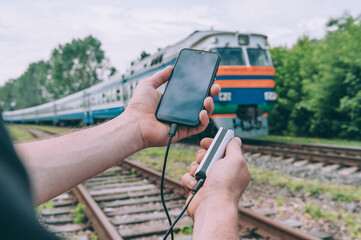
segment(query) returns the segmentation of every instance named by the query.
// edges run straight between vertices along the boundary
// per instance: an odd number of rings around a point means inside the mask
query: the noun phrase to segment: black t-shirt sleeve
[[[25,170],[13,147],[10,139],[3,125],[0,120],[0,238],[3,239],[57,239],[56,237],[41,226],[36,217],[31,194],[29,180]]]

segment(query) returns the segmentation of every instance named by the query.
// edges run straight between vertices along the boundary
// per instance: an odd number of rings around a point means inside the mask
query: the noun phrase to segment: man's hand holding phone
[[[165,146],[169,139],[168,132],[169,134],[170,124],[160,122],[156,119],[155,114],[157,107],[162,95],[163,94],[156,89],[167,81],[172,73],[173,67],[169,66],[143,81],[139,83],[129,104],[124,113],[132,118],[141,138],[139,140],[142,148],[154,146]],[[205,98],[204,103],[204,109],[199,114],[200,124],[194,128],[190,128],[182,126],[179,127],[177,133],[173,139],[174,142],[189,136],[202,132],[207,126],[209,122],[209,117],[215,107],[212,99],[218,95],[221,89],[218,84],[214,84],[210,90],[210,97]],[[119,116],[122,117],[123,114]]]

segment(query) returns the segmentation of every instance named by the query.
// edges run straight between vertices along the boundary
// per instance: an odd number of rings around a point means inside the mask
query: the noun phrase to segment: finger
[[[149,82],[155,89],[159,87],[166,82],[169,78],[173,69],[173,67],[171,66],[169,66],[164,69],[160,71],[159,71],[152,76],[146,80],[145,81]]]
[[[182,185],[187,189],[193,189],[195,186],[197,182],[194,177],[193,177],[188,173],[186,173],[182,178]]]
[[[211,144],[213,140],[212,138],[205,138],[201,140],[200,145],[201,147],[207,150]]]
[[[200,164],[201,160],[202,160],[206,152],[206,151],[205,149],[201,149],[197,151],[196,156],[196,163]]]
[[[213,84],[210,91],[210,95],[213,99],[214,98],[220,93],[221,89],[220,85],[216,84]]]
[[[196,129],[197,132],[202,132],[206,128],[209,123],[209,118],[208,114],[206,110],[202,110],[199,115],[200,123],[198,127]]]
[[[237,158],[235,159],[241,158],[243,157],[241,148],[242,144],[242,142],[240,138],[236,137],[234,137],[228,144],[226,148],[226,156],[228,156],[232,158]]]
[[[205,98],[204,102],[204,106],[207,112],[208,116],[210,116],[214,109],[214,105],[213,100],[211,97],[206,97],[208,98]]]
[[[194,177],[195,173],[199,166],[199,165],[200,164],[196,163],[190,168],[189,172],[192,177]]]
[[[189,168],[189,172],[191,172],[196,166],[197,168],[197,164],[198,165],[196,161],[194,161],[190,164]]]
[[[201,149],[197,151],[195,156],[197,164],[198,163],[200,163],[200,162],[204,156],[206,152],[206,151],[205,149]]]

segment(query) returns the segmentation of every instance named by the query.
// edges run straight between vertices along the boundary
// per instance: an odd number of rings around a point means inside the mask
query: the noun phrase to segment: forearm
[[[194,218],[194,222],[193,239],[198,240],[208,240],[217,239],[232,240],[239,239],[238,224],[238,214],[237,203],[234,201],[224,201],[220,199],[218,200],[209,201],[206,203],[201,203],[196,212]]]
[[[101,172],[117,163],[123,159],[137,151],[142,147],[140,137],[136,132],[137,127],[132,119],[122,114],[120,117],[98,126],[51,139],[16,145],[16,149],[24,163],[30,176],[31,184],[38,204],[42,203],[68,190],[87,179]]]

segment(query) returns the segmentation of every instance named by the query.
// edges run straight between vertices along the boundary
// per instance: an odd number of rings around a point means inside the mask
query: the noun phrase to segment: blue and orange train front
[[[266,135],[268,134],[267,123],[267,117],[268,113],[272,108],[273,103],[276,98],[274,90],[275,84],[274,77],[276,69],[272,66],[230,66],[224,65],[219,67],[215,83],[219,84],[222,88],[221,92],[215,100],[215,109],[212,116],[213,121],[218,125],[238,130],[238,135],[244,137]]]

